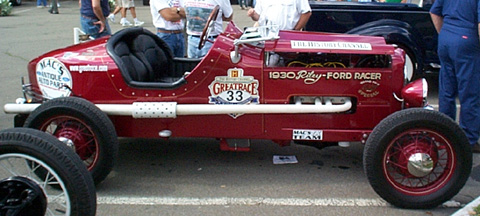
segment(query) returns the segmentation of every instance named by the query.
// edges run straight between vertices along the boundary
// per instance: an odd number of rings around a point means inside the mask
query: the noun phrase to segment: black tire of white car
[[[16,6],[20,6],[22,4],[22,0],[15,0],[11,1],[12,3],[12,5]]]
[[[113,124],[106,114],[103,112],[92,103],[84,99],[76,97],[67,97],[63,98],[56,98],[48,101],[42,104],[29,115],[25,122],[24,127],[35,128],[53,135],[66,144],[75,149],[75,151],[85,163],[93,178],[96,185],[100,183],[106,178],[113,168],[118,156],[118,138]]]
[[[88,216],[93,216],[96,212],[96,194],[93,180],[85,166],[78,156],[69,148],[52,136],[43,132],[37,130],[26,128],[13,128],[0,131],[0,191],[8,190],[7,197],[0,199],[3,208],[0,208],[0,215],[6,214],[21,215],[40,215],[40,208],[44,212],[55,213],[55,215]],[[43,196],[36,196],[34,200],[30,202],[22,202],[23,206],[15,202],[25,201],[30,198],[23,193],[29,192],[29,196],[32,197],[32,189],[37,189]],[[34,169],[45,169],[49,174],[45,177],[39,177],[34,174]],[[28,185],[33,187],[22,188],[21,185]],[[52,185],[58,186],[53,189]]]
[[[399,111],[389,116],[380,122],[369,136],[364,149],[364,169],[369,182],[376,193],[388,202],[400,208],[424,209],[433,208],[449,200],[457,194],[465,184],[469,176],[472,165],[472,153],[466,136],[462,129],[451,119],[440,112],[417,108],[413,108]]]

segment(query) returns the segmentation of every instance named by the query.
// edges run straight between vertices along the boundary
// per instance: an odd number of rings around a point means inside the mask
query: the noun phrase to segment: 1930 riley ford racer
[[[118,148],[118,137],[170,138],[175,137],[208,137],[219,138],[221,150],[248,151],[250,138],[272,140],[282,146],[293,142],[321,147],[335,143],[346,147],[350,142],[364,142],[364,168],[371,185],[381,197],[396,206],[407,208],[431,208],[443,203],[458,193],[468,178],[472,164],[472,154],[464,133],[456,123],[441,113],[426,108],[427,84],[423,78],[406,84],[404,80],[404,51],[386,43],[381,37],[288,31],[275,31],[274,27],[248,28],[243,32],[230,22],[223,33],[217,37],[212,48],[203,59],[174,58],[165,43],[149,31],[142,28],[128,28],[106,37],[49,52],[31,61],[28,66],[29,83],[24,85],[25,97],[4,106],[5,113],[15,114],[15,125],[35,128],[52,134],[76,151],[90,170],[96,183],[101,182],[109,173],[114,165]],[[208,24],[202,36],[201,45],[207,40]]]

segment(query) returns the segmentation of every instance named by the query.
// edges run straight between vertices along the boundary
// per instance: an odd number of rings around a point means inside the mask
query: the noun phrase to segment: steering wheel
[[[218,5],[212,10],[207,20],[206,24],[200,36],[200,40],[198,46],[198,48],[199,50],[203,48],[207,40],[208,41],[212,43],[214,42],[210,40],[209,41],[208,36],[209,32],[211,31],[214,25],[220,9]]]

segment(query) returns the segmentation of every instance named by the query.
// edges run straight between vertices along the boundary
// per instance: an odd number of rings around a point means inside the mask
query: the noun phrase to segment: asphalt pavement
[[[480,195],[480,183],[470,178],[466,185],[458,195],[447,205],[428,210],[406,210],[393,207],[381,199],[369,185],[362,167],[362,145],[354,145],[349,148],[331,147],[320,150],[311,147],[301,146],[280,147],[270,141],[256,140],[252,141],[252,151],[247,153],[221,152],[218,147],[218,142],[213,139],[174,139],[169,141],[149,139],[120,139],[120,158],[113,171],[102,184],[97,187],[98,203],[98,215],[289,215],[450,215]],[[37,8],[34,1],[24,2],[22,6],[14,7],[12,15],[0,18],[0,104],[11,103],[21,96],[21,77],[27,75],[26,67],[29,61],[45,52],[73,44],[73,28],[80,26],[78,1],[60,1],[59,14],[49,14],[46,8]],[[135,2],[138,19],[145,22],[144,27],[154,32],[149,8],[137,0]],[[246,15],[246,11],[234,5],[234,22],[241,28],[254,24]],[[283,165],[272,165],[272,155],[295,155],[299,162],[295,164]],[[13,116],[0,112],[0,128],[8,128],[13,126]],[[428,99],[435,105],[436,101],[436,82],[431,78],[432,97]],[[120,18],[119,13],[116,17],[117,23],[110,23],[113,33],[123,28],[118,22]],[[474,158],[474,166],[480,165],[480,155],[476,154]],[[132,21],[131,14],[127,11],[127,18]]]

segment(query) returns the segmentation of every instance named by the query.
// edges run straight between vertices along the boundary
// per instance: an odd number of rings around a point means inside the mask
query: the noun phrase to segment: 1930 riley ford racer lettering
[[[381,73],[375,72],[335,72],[317,73],[314,71],[301,70],[297,72],[292,71],[286,72],[282,71],[278,72],[277,71],[269,72],[269,79],[279,79],[300,80],[304,80],[304,84],[314,84],[319,80],[323,78],[327,80],[352,80],[350,79],[357,80],[381,80]]]

